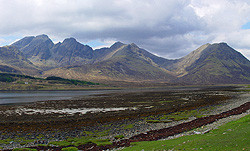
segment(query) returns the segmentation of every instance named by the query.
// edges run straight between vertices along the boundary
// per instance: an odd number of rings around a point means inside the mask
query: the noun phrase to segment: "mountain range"
[[[76,79],[92,81],[141,81],[172,83],[203,84],[223,84],[246,83],[250,83],[250,61],[243,56],[243,55],[224,43],[207,44],[203,45],[186,56],[179,59],[172,60],[159,57],[139,47],[135,44],[126,44],[119,42],[115,43],[110,47],[93,50],[90,46],[81,44],[75,38],[68,38],[61,42],[54,44],[50,38],[46,35],[32,36],[26,37],[8,46],[0,47],[0,72],[14,73],[45,77],[50,76],[57,76],[70,79]]]

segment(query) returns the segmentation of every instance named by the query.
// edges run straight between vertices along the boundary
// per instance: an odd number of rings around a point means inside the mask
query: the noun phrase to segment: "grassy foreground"
[[[217,129],[213,130],[208,133],[201,135],[193,135],[181,137],[176,139],[160,141],[139,142],[133,143],[132,147],[125,148],[124,151],[153,151],[160,150],[158,151],[165,150],[198,150],[219,151],[223,150],[227,151],[250,150],[250,115],[248,115],[238,120],[230,122],[222,126]]]

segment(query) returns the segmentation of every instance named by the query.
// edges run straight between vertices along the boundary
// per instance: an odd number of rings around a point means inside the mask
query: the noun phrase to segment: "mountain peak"
[[[54,43],[52,41],[47,35],[43,34],[41,35],[39,35],[33,38],[32,40],[35,41],[50,41],[50,43]]]
[[[125,45],[125,44],[119,41],[118,41],[113,44],[114,45]]]
[[[49,45],[53,45],[54,43],[52,41],[47,35],[43,34],[41,35],[37,35],[39,36],[34,37],[30,43],[30,44],[34,44],[37,45],[38,43],[38,45],[42,43],[47,43]]]
[[[130,46],[135,47],[139,47],[134,43],[129,44]]]
[[[45,38],[49,39],[48,35],[42,34],[35,37],[38,38]]]
[[[211,45],[229,45],[225,42],[220,42],[218,43],[214,43]]]
[[[69,38],[64,39],[63,43],[64,42],[76,42],[78,41],[74,38],[71,37]]]
[[[109,48],[114,49],[116,49],[122,47],[124,44],[125,46],[125,44],[119,41],[117,42],[116,42]]]
[[[203,54],[206,56],[211,53],[216,53],[218,55],[228,55],[226,56],[230,55],[229,56],[239,52],[236,51],[232,48],[226,43],[224,42],[220,42],[222,43],[218,43],[210,44],[203,52]]]
[[[210,46],[215,48],[215,47],[219,48],[220,47],[228,47],[232,48],[225,42],[219,42],[221,43],[216,43],[210,44]]]

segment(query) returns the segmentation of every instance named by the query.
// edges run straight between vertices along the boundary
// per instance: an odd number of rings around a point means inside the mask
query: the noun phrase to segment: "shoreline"
[[[244,100],[244,104],[235,108],[231,106],[233,109],[215,115],[211,115],[207,117],[195,119],[188,121],[183,121],[179,124],[174,125],[166,128],[154,130],[152,130],[135,135],[127,139],[123,139],[119,141],[115,142],[111,145],[100,146],[96,146],[96,144],[82,145],[77,147],[82,150],[103,150],[118,148],[131,146],[130,145],[131,142],[147,141],[158,140],[162,140],[171,139],[187,135],[197,134],[201,134],[206,133],[213,129],[216,129],[217,127],[213,127],[216,123],[219,126],[231,121],[232,121],[233,118],[235,120],[246,115],[250,114],[250,102],[245,102],[247,100]],[[49,149],[55,150],[59,150],[63,147],[52,147],[38,146],[34,147],[30,146],[28,147],[31,148],[40,150]],[[186,127],[184,126],[188,125],[192,123],[195,123],[199,125],[193,126],[189,128],[181,128],[182,126]],[[196,130],[207,129],[205,128],[210,127],[210,129],[202,132]],[[193,129],[193,127],[197,128],[193,130],[190,129]],[[196,122],[198,121],[204,121],[202,122]],[[4,150],[8,151],[8,149]],[[167,137],[165,136],[170,135]],[[250,94],[247,95],[250,96]],[[205,119],[206,121],[203,120]]]
[[[89,132],[97,130],[104,131],[111,128],[110,126],[106,127],[104,126],[112,123],[116,126],[119,127],[119,125],[126,124],[128,125],[133,124],[133,128],[129,129],[119,129],[122,131],[118,131],[118,130],[114,133],[110,130],[109,137],[105,136],[99,138],[108,139],[112,139],[110,140],[115,141],[113,136],[124,134],[125,138],[129,138],[133,136],[137,135],[141,133],[145,133],[151,130],[160,129],[162,128],[176,125],[193,120],[195,118],[189,118],[189,120],[175,121],[171,123],[146,123],[144,118],[149,116],[148,115],[144,116],[138,117],[134,119],[129,119],[129,120],[125,118],[117,121],[116,120],[101,124],[99,126],[93,127],[84,126],[85,128],[83,129],[75,128],[72,130],[61,133],[59,129],[58,132],[53,134],[60,136],[66,136],[66,134],[80,133],[87,130]],[[219,96],[222,94],[236,96],[236,98],[227,99],[225,102],[221,102],[218,104],[224,104],[223,106],[219,106],[215,104],[217,110],[211,111],[210,109],[210,114],[213,113],[222,112],[223,110],[227,110],[236,106],[243,103],[250,95],[246,93],[244,94],[238,94],[241,92],[229,92],[225,91],[221,92],[216,90],[217,91],[206,92],[202,91],[192,92],[186,92],[182,91],[174,92],[174,96],[176,95],[186,97],[184,96],[188,96],[191,94],[193,95],[194,99],[199,95],[205,95],[206,97],[210,97],[210,95]],[[105,98],[108,100],[110,96],[111,98],[114,97],[122,96],[126,98],[126,94],[114,95],[115,94],[110,94],[107,96],[96,97],[99,98],[95,101],[106,99]],[[13,144],[14,148],[17,147],[28,147],[33,145],[29,143],[25,146],[18,146],[17,144]],[[100,117],[105,116],[106,114],[104,113],[100,113]],[[55,139],[49,141],[58,140],[63,140],[63,138]],[[161,97],[165,95],[163,93],[158,93]],[[53,133],[48,133],[48,139],[52,134]],[[241,100],[239,102],[235,102],[235,99]],[[46,103],[52,103],[52,105],[54,101],[50,101]],[[136,95],[139,95],[141,93],[136,92]],[[62,103],[68,101],[58,101]],[[4,149],[8,149],[8,144]],[[172,95],[172,92],[169,94],[168,95]],[[112,113],[116,114],[118,113],[114,112]],[[75,137],[81,137],[76,135]],[[75,135],[71,135],[71,137],[73,136]],[[107,114],[108,115],[110,116],[110,114]],[[92,101],[94,100],[89,100]],[[214,106],[213,104],[212,107]],[[35,134],[37,133],[32,133]],[[34,143],[33,146],[35,145]]]

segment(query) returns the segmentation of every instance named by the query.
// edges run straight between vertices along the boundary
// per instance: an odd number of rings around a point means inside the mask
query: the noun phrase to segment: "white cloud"
[[[247,0],[161,0],[104,0],[46,0],[14,0],[8,1],[4,0],[0,0],[0,20],[2,21],[0,25],[0,40],[12,35],[25,36],[30,35],[47,34],[55,41],[61,41],[65,38],[70,37],[75,37],[78,41],[83,42],[94,41],[98,40],[109,45],[109,40],[115,41],[118,40],[127,43],[135,43],[144,48],[156,54],[171,58],[178,58],[187,54],[201,45],[206,43],[219,42],[226,42],[236,49],[250,49],[250,44],[248,44],[249,34],[249,30],[245,30],[241,29],[242,25],[250,21],[250,2]]]
[[[206,23],[208,29],[209,27],[210,31],[220,31],[222,31],[220,30],[227,32],[234,30],[239,30],[243,24],[250,20],[250,2],[247,2],[243,0],[242,1],[238,0],[219,0],[221,1],[213,0],[204,0],[200,1],[196,0],[193,0],[193,4],[191,5],[194,9],[197,15],[203,19]]]

